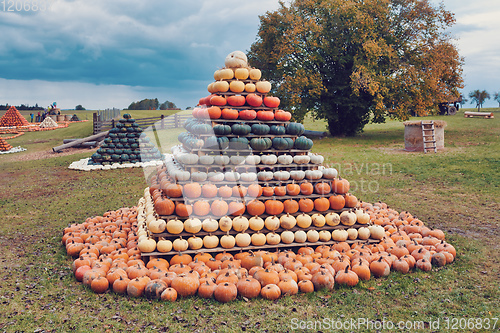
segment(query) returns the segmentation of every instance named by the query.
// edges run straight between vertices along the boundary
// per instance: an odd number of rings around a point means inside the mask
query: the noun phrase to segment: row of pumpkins
[[[325,214],[317,213],[311,215],[304,213],[295,216],[288,213],[280,216],[270,215],[264,219],[257,214],[249,218],[239,215],[232,217],[225,215],[218,219],[208,218],[202,220],[192,216],[183,221],[176,218],[166,221],[155,216],[157,211],[148,187],[145,191],[138,208],[138,224],[139,248],[143,254],[156,251],[163,253],[174,251],[198,250],[202,248],[212,249],[220,246],[225,249],[231,249],[238,247],[256,246],[298,243],[310,243],[334,241],[380,239],[385,235],[383,227],[375,225],[369,225],[371,216],[360,209],[344,211],[339,214],[331,212]],[[161,237],[158,240],[158,235],[165,232],[169,235],[179,235],[184,232],[190,237],[186,239],[181,236],[172,240]],[[339,225],[345,226],[345,229],[327,230],[316,230],[329,225],[333,227]],[[196,235],[201,231],[209,233],[202,238]],[[219,236],[212,234],[219,231],[225,234]],[[357,223],[357,227],[352,227]]]
[[[214,255],[201,251],[193,255],[179,253],[168,259],[152,258],[147,262],[143,261],[139,247],[138,208],[123,208],[90,218],[79,224],[73,224],[64,229],[62,240],[68,254],[74,258],[72,268],[76,279],[97,293],[113,292],[130,296],[174,301],[179,297],[196,296],[206,298],[214,298],[221,302],[233,301],[239,296],[248,299],[259,297],[272,300],[288,295],[313,292],[322,289],[333,290],[340,285],[352,287],[363,281],[388,276],[392,270],[407,274],[415,270],[430,271],[433,267],[439,267],[453,262],[456,256],[456,249],[444,240],[444,234],[441,230],[428,228],[419,220],[406,212],[399,213],[382,203],[371,204],[363,202],[363,208],[376,217],[377,223],[385,230],[383,239],[378,244],[366,244],[338,242],[332,245],[306,246],[300,247],[296,252],[288,251],[270,252],[262,250],[251,252],[240,252],[233,255],[224,251]]]

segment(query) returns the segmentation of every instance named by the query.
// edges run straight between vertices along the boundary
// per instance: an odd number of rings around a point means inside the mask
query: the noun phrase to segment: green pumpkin
[[[251,133],[255,134],[256,135],[265,135],[269,133],[270,132],[270,128],[269,125],[265,124],[261,124],[257,123],[258,124],[253,124],[251,127]]]
[[[114,161],[119,161],[120,159],[120,155],[114,154],[112,156],[111,154],[111,159]]]
[[[304,125],[300,123],[292,122],[286,126],[286,134],[299,136],[303,134],[305,130]]]
[[[218,149],[219,146],[218,141],[216,136],[210,136],[205,139],[204,148],[211,149]]]
[[[310,139],[304,136],[299,136],[295,141],[294,146],[296,149],[305,150],[309,150],[311,149],[313,145],[313,141]]]
[[[286,150],[291,149],[294,147],[294,142],[292,138],[287,137],[283,139],[287,142],[287,146]]]
[[[106,153],[109,155],[115,154],[114,153],[114,149],[108,149],[110,148],[106,149]]]
[[[270,149],[272,145],[272,142],[270,138],[254,138],[250,140],[250,145],[252,149],[260,151]]]
[[[208,134],[212,132],[212,126],[206,123],[198,123],[200,124],[193,125],[191,128],[191,132],[197,134]]]
[[[117,123],[115,123],[115,127],[119,129],[123,128],[124,126],[124,124],[119,122]]]
[[[229,148],[232,149],[243,150],[248,149],[249,142],[248,139],[247,139],[243,137],[238,137],[236,138],[231,138],[229,141]]]
[[[286,130],[284,126],[278,125],[271,125],[270,128],[270,134],[275,135],[284,135],[286,132]]]
[[[110,138],[105,138],[104,141],[104,143],[111,143],[112,141],[112,139]]]
[[[272,139],[272,147],[277,150],[284,150],[288,149],[288,142],[284,138],[278,137],[276,137]]]
[[[214,134],[219,135],[226,135],[231,134],[231,126],[223,124],[218,124],[213,127]]]
[[[131,114],[127,113],[126,112],[123,116],[124,119],[130,119],[131,118]]]
[[[223,136],[222,137],[218,137],[217,140],[219,147],[222,150],[227,149],[229,146],[229,139],[227,137]]]
[[[249,125],[245,124],[235,124],[231,126],[231,132],[236,135],[244,136],[249,134],[251,130],[251,128]]]

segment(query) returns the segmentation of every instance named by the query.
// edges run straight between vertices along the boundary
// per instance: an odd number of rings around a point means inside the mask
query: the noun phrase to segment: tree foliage
[[[134,102],[129,105],[128,110],[157,110],[159,107],[159,102],[157,98],[153,99],[144,99],[138,102]]]
[[[76,106],[75,109],[76,110],[87,110],[80,104]]]
[[[493,97],[495,101],[497,101],[499,104],[499,108],[500,106],[500,92],[496,92],[495,94],[494,92],[494,97]]]
[[[470,91],[469,96],[471,100],[471,103],[475,104],[479,111],[486,99],[490,99],[490,94],[485,90],[479,91],[481,90],[475,90],[471,92]]]
[[[167,100],[168,101],[166,101],[159,106],[160,110],[175,109],[177,109],[177,105],[176,107],[175,103],[171,102]]]
[[[331,135],[355,135],[370,121],[378,123],[389,117],[406,120],[412,111],[420,115],[426,114],[430,109],[436,110],[439,103],[459,96],[459,89],[464,85],[461,75],[463,62],[445,29],[454,24],[454,16],[441,6],[435,7],[427,0],[293,0],[288,4],[282,3],[279,9],[261,16],[257,41],[250,47],[249,60],[252,65],[263,70],[263,74],[273,83],[273,93],[280,97],[283,106],[289,108],[294,114],[295,119],[301,121],[310,110],[317,119],[327,119]]]

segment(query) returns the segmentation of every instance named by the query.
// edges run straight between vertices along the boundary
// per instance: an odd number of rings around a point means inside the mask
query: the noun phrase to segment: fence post
[[[179,126],[179,122],[178,115],[176,112],[174,115],[174,128],[178,128]]]
[[[162,113],[161,118],[161,128],[163,131],[164,127],[164,116]]]
[[[93,134],[97,134],[96,132],[96,128],[98,120],[98,116],[96,112],[94,112],[93,115]]]
[[[115,120],[113,119],[112,118],[111,123],[112,128],[116,127],[115,126]]]

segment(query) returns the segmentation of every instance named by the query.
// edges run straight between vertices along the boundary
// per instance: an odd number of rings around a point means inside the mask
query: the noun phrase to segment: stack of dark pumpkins
[[[123,118],[119,120],[115,127],[111,129],[98,150],[93,154],[89,160],[89,165],[110,165],[116,163],[120,164],[127,163],[132,163],[145,162],[153,160],[160,160],[162,157],[161,153],[146,135],[142,135],[143,130],[128,113],[123,115]]]

